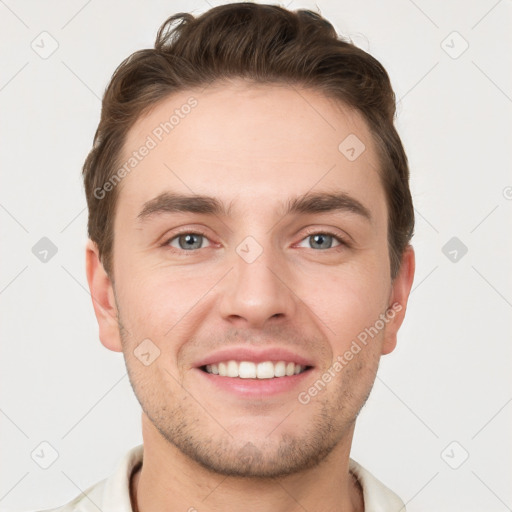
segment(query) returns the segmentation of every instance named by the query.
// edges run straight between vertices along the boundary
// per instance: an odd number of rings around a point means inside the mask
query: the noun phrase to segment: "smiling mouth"
[[[214,364],[210,364],[199,367],[204,372],[222,377],[227,377],[245,379],[269,379],[285,377],[289,377],[303,373],[313,367],[284,361],[267,361],[256,363],[249,361],[240,361],[230,360]]]

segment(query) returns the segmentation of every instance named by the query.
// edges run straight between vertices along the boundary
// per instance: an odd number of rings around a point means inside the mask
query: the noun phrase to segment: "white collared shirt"
[[[142,462],[143,454],[143,445],[141,444],[128,451],[120,461],[114,473],[109,477],[93,485],[70,502],[60,507],[42,512],[98,512],[98,508],[103,512],[132,512],[129,487],[131,474],[134,468]],[[405,505],[399,497],[353,459],[349,459],[349,469],[357,478],[363,490],[364,508],[365,512],[406,512]]]

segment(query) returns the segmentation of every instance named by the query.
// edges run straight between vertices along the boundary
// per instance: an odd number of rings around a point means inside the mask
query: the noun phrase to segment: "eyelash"
[[[309,237],[319,234],[331,236],[339,243],[339,245],[331,248],[317,251],[315,252],[324,252],[341,250],[350,246],[345,239],[338,234],[328,230],[311,229],[306,232],[304,237],[300,241],[300,242]],[[196,253],[199,249],[189,250],[189,251],[169,246],[171,242],[180,236],[189,234],[202,236],[208,239],[208,237],[206,233],[199,230],[184,230],[184,231],[176,233],[162,244],[162,247],[167,248],[173,252],[187,253],[192,254]]]

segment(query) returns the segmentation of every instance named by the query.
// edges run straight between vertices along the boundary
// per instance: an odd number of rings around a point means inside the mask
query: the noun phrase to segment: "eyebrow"
[[[215,197],[200,195],[185,195],[168,192],[164,192],[144,203],[143,207],[137,217],[139,221],[143,222],[156,215],[167,213],[180,213],[184,212],[229,217],[232,211],[232,202],[227,207]],[[343,192],[330,193],[325,192],[309,193],[288,199],[284,206],[283,216],[294,213],[303,214],[312,214],[338,212],[348,212],[356,214],[371,222],[372,218],[369,209],[356,199]]]

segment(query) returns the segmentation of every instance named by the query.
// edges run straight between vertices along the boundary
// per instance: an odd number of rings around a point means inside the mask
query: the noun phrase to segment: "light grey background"
[[[508,59],[512,50],[511,1],[330,1],[306,2],[295,0],[281,5],[317,9],[335,24],[337,30],[379,59],[389,71],[398,100],[398,127],[410,160],[418,227],[413,241],[417,254],[417,272],[407,316],[396,351],[383,358],[374,390],[358,421],[352,455],[404,499],[409,511],[512,511],[511,435],[512,404],[511,367],[512,247],[510,237],[512,200],[511,149],[512,78]],[[218,1],[85,1],[51,2],[0,0],[1,64],[0,92],[1,120],[1,176],[0,203],[1,241],[0,293],[2,350],[0,411],[1,455],[0,507],[8,512],[59,506],[111,472],[127,449],[141,442],[139,406],[131,391],[121,354],[109,352],[100,344],[85,275],[86,210],[80,172],[99,119],[101,96],[115,67],[133,51],[152,46],[159,25],[171,14],[185,10],[199,14]],[[59,249],[46,263],[39,260],[31,249],[45,236]],[[39,443],[48,442],[60,455],[47,470],[37,465],[51,462],[51,449]],[[453,236],[455,245],[442,249]],[[462,254],[460,242],[469,249]]]

